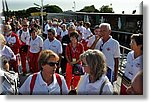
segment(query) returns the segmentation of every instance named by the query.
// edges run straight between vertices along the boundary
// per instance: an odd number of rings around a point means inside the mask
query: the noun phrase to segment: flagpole
[[[5,0],[6,12],[6,20],[9,15],[9,11],[7,3],[7,1]]]
[[[2,7],[3,15],[5,18],[6,20],[5,9],[4,1],[2,0],[2,5],[3,9]]]

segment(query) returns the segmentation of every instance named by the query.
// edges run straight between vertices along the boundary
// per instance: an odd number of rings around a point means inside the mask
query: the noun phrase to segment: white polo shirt
[[[47,30],[51,28],[48,23],[47,23],[44,28],[44,34],[48,34],[48,31]]]
[[[37,53],[41,50],[39,49],[43,47],[43,39],[41,37],[37,35],[36,39],[33,40],[31,36],[29,43],[30,49],[31,54],[32,53]]]
[[[95,40],[96,36],[94,34],[93,36],[89,38],[87,45],[87,47],[91,47]]]
[[[102,85],[104,81],[109,80],[106,75],[102,75],[102,77],[100,79],[93,83],[89,83],[89,74],[84,74],[86,75],[83,75],[80,79],[79,83],[77,87],[77,94],[82,95],[99,95],[101,86]],[[105,95],[103,94],[112,95],[113,93],[113,87],[111,83],[112,82],[109,82],[104,85],[102,94]]]
[[[126,66],[124,70],[126,71],[124,72],[125,76],[131,80],[132,80],[139,71],[143,69],[143,55],[140,56],[136,58],[134,58],[134,51],[132,51],[128,53],[127,57],[127,61]]]
[[[66,31],[61,31],[61,38],[63,38],[63,36],[68,35],[68,30],[64,30]]]
[[[10,36],[5,36],[6,42],[8,43],[15,44],[16,42],[16,37],[14,35],[13,38],[10,34]]]
[[[48,49],[46,50],[51,50],[55,52],[55,53],[59,55],[60,53],[61,55],[63,50],[62,49],[62,45],[60,41],[55,38],[51,43],[48,38],[44,41],[43,46],[42,50],[43,49],[44,50]]]
[[[61,27],[57,26],[59,27],[54,27],[56,31],[55,35],[56,33],[56,36],[61,34],[62,30]]]
[[[90,29],[88,28],[87,30],[86,28],[82,36],[82,39],[86,40],[87,38],[88,37],[92,35],[92,33]]]
[[[84,33],[86,28],[83,26],[79,26],[78,25],[77,30],[79,30],[82,35]]]
[[[21,36],[19,32],[20,32],[20,29],[17,33],[18,35],[20,40],[26,44],[27,45],[29,45],[30,34],[28,29],[25,33],[21,28],[22,32]]]
[[[114,67],[115,63],[114,58],[119,58],[120,56],[120,49],[119,42],[111,37],[110,38],[106,43],[105,41],[104,45],[102,39],[99,40],[96,45],[95,48],[96,49],[100,50],[100,46],[101,46],[103,54],[105,55],[106,59],[107,66],[113,71],[114,71]]]
[[[43,79],[41,75],[41,72],[38,72],[37,75],[35,83],[32,94],[35,95],[59,95],[60,93],[60,87],[56,78],[56,76],[54,73],[53,78],[53,82],[49,85],[47,85],[47,84]],[[30,75],[25,81],[21,87],[19,89],[19,93],[27,95],[30,95],[30,86],[31,80],[33,75]],[[64,78],[62,75],[59,75],[61,79],[62,83],[62,94],[64,94],[64,95],[68,94],[68,90],[65,79]]]
[[[11,49],[11,48],[5,45],[4,46],[2,49],[1,51],[0,49],[0,57],[3,56],[4,56],[9,60],[16,60],[16,57],[14,53]]]

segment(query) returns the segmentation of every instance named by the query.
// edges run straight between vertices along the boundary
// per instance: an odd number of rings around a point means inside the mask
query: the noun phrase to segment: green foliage
[[[100,13],[114,13],[113,8],[108,5],[104,6],[104,4],[100,9]]]
[[[80,12],[95,12],[100,13],[98,12],[103,13],[114,13],[112,6],[111,8],[112,3],[109,7],[109,5],[104,6],[104,5],[99,9],[101,10],[97,10],[94,6],[94,5],[89,6],[85,6],[84,8],[79,11]]]
[[[46,9],[44,11],[48,13],[62,13],[63,12],[61,8],[55,5],[49,5],[51,6],[47,6],[43,7]]]
[[[79,11],[80,12],[91,12],[100,13],[98,12],[103,13],[114,13],[112,6],[111,8],[112,5],[113,4],[109,5],[105,5],[104,7],[104,5],[99,9],[101,10],[96,9],[94,6],[94,5],[89,6],[85,6],[84,8]],[[31,7],[25,10],[13,11],[9,11],[9,15],[12,16],[14,15],[19,18],[22,17],[27,17],[32,16],[29,14],[36,12],[40,12],[40,9],[42,8],[35,7]],[[44,5],[43,8],[44,10],[42,11],[49,13],[62,13],[63,12],[61,8],[55,5],[51,5],[47,4],[48,5]]]
[[[78,12],[100,12],[93,6],[95,5],[90,5],[92,6],[86,6],[82,9]]]
[[[36,7],[31,7],[27,9],[26,12],[30,14],[31,13],[36,12],[40,12],[40,8]]]
[[[31,16],[31,13],[38,12],[40,12],[41,8],[35,7],[31,7],[25,10],[11,11],[9,11],[9,16],[13,16],[14,15],[18,18],[24,17],[28,17]],[[62,13],[63,12],[61,8],[55,5],[47,5],[43,6],[44,10],[42,11],[49,13]]]

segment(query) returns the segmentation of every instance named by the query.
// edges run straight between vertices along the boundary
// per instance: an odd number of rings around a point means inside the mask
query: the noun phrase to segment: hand
[[[69,95],[77,95],[77,92],[73,85],[71,85],[71,89],[68,94]]]
[[[27,54],[27,60],[30,61],[30,58]]]
[[[96,39],[94,40],[99,40],[100,38],[100,36],[98,35],[96,35]]]
[[[9,47],[13,47],[13,44],[9,44]]]
[[[70,62],[70,65],[72,66],[77,63],[75,62]]]

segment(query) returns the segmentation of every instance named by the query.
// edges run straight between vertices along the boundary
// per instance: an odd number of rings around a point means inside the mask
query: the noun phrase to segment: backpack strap
[[[19,35],[21,39],[22,32],[23,32],[21,28],[19,31]]]
[[[72,62],[72,55],[71,44],[68,44],[70,53],[70,59]]]
[[[110,81],[106,80],[102,83],[102,84],[100,88],[99,95],[101,95],[103,91],[103,89],[105,85],[106,84]]]
[[[36,79],[37,75],[37,73],[33,74],[30,85],[30,95],[32,95],[34,86],[35,84]]]
[[[21,28],[19,31],[19,38],[21,42],[21,36],[23,31],[22,30]]]
[[[59,85],[60,89],[60,93],[62,96],[62,81],[59,75],[60,74],[55,73],[57,81]]]
[[[32,95],[33,90],[35,83],[37,75],[37,73],[36,73],[34,74],[33,74],[30,85],[30,95]],[[60,89],[60,93],[62,96],[62,81],[59,75],[60,74],[55,73],[57,81],[59,85]]]

